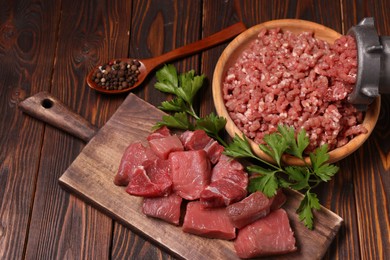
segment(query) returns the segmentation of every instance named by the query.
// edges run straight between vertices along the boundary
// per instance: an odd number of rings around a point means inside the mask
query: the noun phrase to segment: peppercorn
[[[124,61],[116,60],[109,63],[105,63],[93,72],[91,78],[98,86],[108,90],[117,89],[119,90],[128,88],[134,85],[134,83],[138,81],[138,76],[140,73],[139,68],[142,64],[137,60],[132,60],[128,62]]]

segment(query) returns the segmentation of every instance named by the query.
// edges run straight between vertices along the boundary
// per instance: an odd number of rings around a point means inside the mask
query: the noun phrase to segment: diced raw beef
[[[296,251],[295,240],[294,234],[290,226],[287,214],[283,209],[279,209],[272,212],[268,215],[250,224],[239,230],[236,240],[234,242],[234,246],[238,256],[241,258],[250,258],[269,255],[282,254]]]
[[[166,195],[170,193],[172,188],[172,181],[170,175],[169,161],[168,160],[164,160],[157,158],[152,164],[145,168],[148,176],[151,182],[159,186],[160,190],[161,188],[162,195]]]
[[[185,143],[188,142],[188,141],[191,137],[193,135],[193,131],[188,130],[188,131],[183,132],[179,137],[184,147],[185,147]]]
[[[199,150],[195,151],[190,151],[172,152],[169,156],[170,168],[171,172],[171,176],[173,184],[173,190],[183,198],[189,200],[194,200],[199,198],[202,191],[210,182],[211,172],[211,164],[207,157],[207,153],[203,150]]]
[[[237,228],[241,228],[269,214],[272,201],[265,195],[261,192],[258,191],[251,194],[244,199],[240,201],[230,205],[226,209],[227,213],[233,225]]]
[[[180,217],[180,211],[181,207],[182,199],[179,195],[173,193],[168,196],[153,198],[145,198],[143,202],[142,211],[145,215],[161,219],[167,222],[172,224],[179,225]]]
[[[150,134],[147,138],[148,141],[155,139],[157,139],[169,136],[171,135],[170,131],[166,126],[162,126],[162,127],[156,130]]]
[[[214,140],[210,140],[208,144],[203,148],[206,152],[208,156],[208,157],[212,163],[212,164],[216,164],[219,160],[224,150],[224,147]]]
[[[223,154],[222,154],[218,162],[214,167],[212,170],[212,173],[211,182],[225,178],[230,180],[240,186],[244,189],[246,189],[248,184],[248,175],[244,170],[244,168],[241,163]]]
[[[118,171],[114,179],[114,182],[116,185],[125,186],[127,185],[131,177],[133,171],[135,167],[137,167],[141,165],[146,167],[152,164],[157,157],[150,149],[145,147],[141,142],[134,142],[128,146],[122,156]]]
[[[168,136],[156,139],[153,139],[149,140],[149,145],[150,147],[157,156],[162,159],[167,159],[169,155],[169,153],[176,151],[180,151],[184,150],[184,148],[178,136],[174,135],[170,136]]]
[[[282,189],[279,189],[276,194],[276,195],[271,198],[271,202],[272,202],[270,209],[272,211],[273,211],[280,208],[286,201],[287,200],[286,196],[283,192]]]
[[[193,202],[188,203],[183,225],[183,231],[189,233],[210,238],[215,238],[229,240],[234,239],[236,235],[234,226],[230,223],[229,219],[226,214],[225,208],[219,208],[205,209],[198,200]]]
[[[212,140],[212,138],[208,136],[206,132],[203,130],[196,130],[194,131],[187,131],[183,133],[180,137],[181,140],[185,149],[188,150],[200,150],[205,148],[208,143]]]
[[[226,206],[238,201],[242,200],[247,194],[247,190],[227,179],[219,179],[221,180],[214,181],[201,192],[200,196],[200,200],[203,206],[208,208],[213,207],[219,207]]]
[[[242,164],[236,160],[226,155],[222,154],[220,159],[217,165],[215,165],[215,168],[219,171],[218,167],[219,168],[223,169],[224,168],[230,168],[233,170],[244,170],[244,168]]]
[[[165,184],[157,184],[152,182],[146,172],[145,168],[143,166],[139,166],[134,169],[132,176],[126,188],[126,192],[132,195],[146,197],[158,197],[166,195],[168,191],[165,189],[167,188]]]
[[[205,150],[211,162],[214,164],[218,161],[224,149],[225,148],[216,141],[207,135],[207,133],[203,130],[197,130],[193,131],[187,131],[180,135],[180,139],[182,142],[185,150]]]

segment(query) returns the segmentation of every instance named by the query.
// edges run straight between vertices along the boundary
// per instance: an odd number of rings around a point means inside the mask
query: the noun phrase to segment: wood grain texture
[[[132,142],[141,140],[146,143],[146,138],[155,122],[161,119],[163,113],[159,110],[135,96],[130,94],[117,111],[86,146],[81,153],[64,173],[59,180],[65,187],[104,212],[133,230],[144,235],[150,240],[177,256],[187,259],[239,259],[235,254],[232,242],[215,239],[207,239],[182,232],[181,228],[155,219],[146,217],[141,210],[143,198],[129,195],[125,192],[125,187],[120,187],[113,184],[113,180],[116,173],[123,153],[128,145]],[[297,192],[285,191],[288,199],[284,207],[288,213],[292,227],[296,235],[298,251],[292,254],[275,257],[279,259],[321,259],[341,226],[342,221],[340,217],[324,208],[316,213],[317,222],[313,231],[307,229],[299,219],[295,212],[303,196]]]
[[[56,258],[74,259],[95,258],[108,258],[110,254],[110,241],[112,234],[112,220],[100,212],[68,194],[59,187],[58,180],[60,175],[78,155],[84,146],[82,142],[52,127],[47,127],[45,132],[40,156],[37,186],[31,218],[31,225],[25,254],[27,258],[51,259]],[[63,1],[61,5],[61,19],[58,23],[58,28],[53,35],[57,38],[56,55],[50,92],[73,110],[95,125],[99,126],[105,123],[122,101],[123,97],[108,99],[88,89],[85,83],[85,76],[92,67],[114,56],[127,56],[128,36],[128,27],[120,25],[129,23],[130,3],[126,1],[115,2],[107,1]]]
[[[164,2],[163,6],[159,0],[150,0],[146,1],[138,0],[133,2],[133,15],[131,27],[130,53],[132,57],[147,58],[157,56],[176,48],[201,39],[201,1],[185,0],[186,1],[177,0]],[[155,78],[151,74],[142,88],[134,91],[138,96],[154,105],[159,105],[167,96],[154,89]],[[194,68],[199,74],[199,54],[172,63],[177,67],[178,71],[187,71]]]
[[[204,1],[203,6],[203,34],[206,35],[212,33],[239,21],[240,21],[237,10],[235,8],[233,1]],[[199,107],[199,114],[203,116],[215,111],[212,97],[211,84],[214,67],[220,55],[228,43],[226,43],[207,51],[202,54],[202,61],[200,71],[206,76],[205,85],[202,92],[198,94],[201,101],[197,104]],[[244,23],[247,27],[249,26]]]
[[[108,1],[88,0],[84,1],[44,0],[0,0],[0,223],[0,259],[58,259],[65,258],[108,259],[171,259],[175,256],[103,214],[60,188],[57,180],[84,148],[84,143],[73,137],[27,116],[17,108],[17,104],[25,98],[41,91],[49,91],[73,110],[98,127],[103,126],[121,104],[126,96],[107,97],[90,90],[85,85],[85,76],[94,66],[115,57],[131,57],[150,58],[209,35],[238,21],[242,21],[249,27],[271,19],[296,18],[314,21],[343,33],[366,16],[374,16],[379,34],[390,35],[389,0],[316,0],[259,0],[174,0],[164,1],[156,0]],[[382,96],[381,113],[373,134],[362,148],[339,163],[341,169],[338,175],[330,182],[320,186],[316,190],[323,205],[340,215],[345,221],[323,259],[390,259],[389,236],[390,139],[389,114],[390,95]],[[221,45],[204,52],[173,63],[182,71],[193,69],[211,79],[215,64],[225,45]],[[142,89],[135,90],[135,94],[155,106],[169,97],[153,89],[155,79],[152,74]],[[210,82],[196,100],[196,110],[205,115],[214,110]]]
[[[56,38],[54,34],[48,34],[47,31],[57,31],[60,14],[60,7],[58,3],[46,0],[41,1],[1,1],[0,24],[0,142],[0,259],[22,259],[23,257],[29,232],[31,209],[33,205],[38,171],[41,145],[43,140],[44,127],[42,123],[25,117],[18,108],[18,103],[26,97],[39,89],[48,89],[55,55]]]

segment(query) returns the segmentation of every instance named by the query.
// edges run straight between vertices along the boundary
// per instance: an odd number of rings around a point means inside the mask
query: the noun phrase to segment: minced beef
[[[330,150],[344,145],[355,136],[368,131],[361,124],[364,115],[352,105],[347,102],[347,96],[351,92],[356,81],[357,65],[357,53],[355,40],[350,36],[343,36],[335,41],[333,45],[313,37],[313,33],[305,32],[297,35],[291,32],[277,29],[264,30],[259,33],[258,37],[239,57],[234,65],[228,71],[223,83],[223,96],[226,108],[234,122],[245,135],[257,143],[263,143],[263,136],[276,131],[278,124],[284,124],[299,129],[304,128],[310,140],[308,152],[327,142]]]

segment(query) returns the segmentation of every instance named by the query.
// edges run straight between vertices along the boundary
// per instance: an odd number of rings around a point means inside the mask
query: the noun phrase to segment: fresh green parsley
[[[304,197],[297,211],[300,219],[309,229],[313,229],[313,209],[320,209],[317,197],[311,190],[321,183],[329,181],[339,170],[337,166],[327,163],[329,157],[327,144],[323,145],[310,154],[310,164],[305,164],[305,166],[284,166],[282,162],[282,154],[288,154],[293,155],[303,160],[304,152],[308,145],[309,141],[304,129],[300,130],[295,138],[293,128],[281,125],[279,125],[277,132],[264,136],[265,144],[259,146],[261,150],[270,156],[276,163],[276,165],[266,162],[254,155],[250,148],[248,140],[244,137],[235,136],[230,144],[225,149],[225,153],[230,156],[237,158],[252,158],[262,162],[268,167],[257,166],[257,165],[247,167],[247,170],[253,174],[248,187],[249,192],[261,191],[266,195],[270,197],[276,194],[278,188],[290,188],[299,191],[304,191]]]
[[[156,123],[153,130],[164,126],[184,130],[202,129],[210,136],[220,142],[225,148],[224,154],[234,158],[249,158],[258,161],[259,165],[248,166],[247,170],[252,174],[248,188],[249,192],[261,191],[269,197],[274,196],[279,188],[288,188],[303,192],[304,197],[296,211],[301,221],[311,230],[314,226],[314,219],[313,210],[320,210],[320,204],[316,194],[311,190],[321,183],[329,181],[340,170],[337,166],[327,163],[329,158],[327,145],[322,145],[309,155],[310,163],[303,166],[284,166],[283,161],[283,154],[289,154],[299,158],[304,162],[304,152],[309,144],[309,140],[304,129],[297,133],[293,127],[279,125],[277,131],[264,137],[264,144],[259,145],[260,149],[274,160],[276,164],[271,164],[254,154],[246,137],[236,135],[230,143],[226,143],[219,134],[224,128],[227,120],[212,113],[202,118],[197,115],[193,107],[193,100],[199,90],[203,85],[204,75],[196,76],[193,70],[179,75],[174,65],[166,65],[156,73],[157,81],[154,88],[174,96],[171,100],[162,102],[159,108],[174,114],[162,116],[162,121]],[[189,120],[190,115],[194,120]]]

